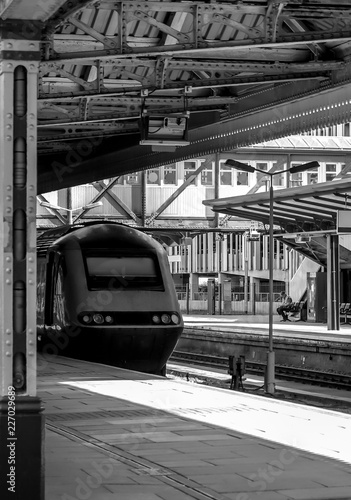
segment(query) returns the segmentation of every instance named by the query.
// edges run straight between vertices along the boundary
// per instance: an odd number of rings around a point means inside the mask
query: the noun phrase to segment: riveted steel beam
[[[1,61],[0,77],[1,81],[1,147],[3,162],[0,168],[2,177],[1,188],[3,189],[2,204],[3,214],[0,218],[2,226],[1,234],[5,236],[0,250],[2,254],[2,268],[7,271],[0,281],[2,288],[1,295],[3,299],[1,316],[4,347],[1,351],[2,360],[1,365],[3,372],[1,391],[13,383],[13,364],[16,354],[24,359],[26,377],[23,381],[23,390],[26,394],[34,395],[36,390],[36,265],[35,239],[36,181],[36,123],[37,111],[36,104],[38,61],[30,61],[16,60],[16,52],[38,50],[39,43],[34,41],[30,44],[22,40],[2,40],[0,44],[1,50],[13,52],[13,58]],[[19,322],[13,325],[13,317],[19,318]],[[12,245],[16,240],[16,246]]]
[[[41,98],[63,97],[70,94],[81,95],[97,95],[101,93],[126,92],[130,93],[144,89],[182,89],[187,85],[194,87],[208,87],[247,84],[270,83],[290,80],[311,79],[315,78],[328,79],[332,71],[340,70],[345,67],[345,63],[341,61],[316,61],[284,63],[239,62],[230,60],[214,62],[210,60],[193,61],[177,59],[162,59],[162,65],[159,59],[144,59],[140,58],[126,59],[113,59],[99,60],[99,72],[93,82],[75,74],[75,66],[72,61],[62,68],[62,63],[51,62],[41,64],[40,71],[41,78],[40,93]],[[96,60],[86,59],[83,66],[94,68],[97,64]],[[61,76],[53,79],[52,73]],[[67,79],[71,85],[67,89]],[[53,96],[52,83],[55,83]]]
[[[132,149],[121,149],[114,153],[110,152],[96,159],[92,156],[83,158],[81,163],[69,169],[70,173],[61,179],[61,188],[67,182],[74,186],[76,176],[82,168],[88,179],[100,174],[102,178],[111,177],[123,173],[161,166],[167,163],[199,157],[205,154],[228,151],[254,144],[286,135],[291,135],[324,126],[351,121],[351,104],[349,94],[349,83],[344,85],[330,86],[318,95],[308,92],[297,96],[281,103],[273,101],[268,105],[233,115],[230,119],[194,130],[189,130],[190,145],[179,148],[171,154],[167,153],[152,153],[149,147],[134,145]],[[55,179],[46,179],[41,188],[47,191],[54,189]],[[94,167],[95,162],[98,167],[94,173],[89,174],[89,169]],[[102,172],[101,168],[102,162],[105,166]],[[41,171],[41,160],[38,165]]]
[[[314,5],[310,7],[294,5],[294,8],[284,2],[269,2],[265,5],[216,3],[211,4],[200,2],[149,2],[143,3],[132,1],[128,2],[98,2],[96,10],[109,11],[117,17],[117,35],[108,36],[87,25],[77,18],[71,17],[67,18],[67,9],[62,9],[61,18],[90,35],[90,48],[86,46],[88,52],[97,57],[112,55],[165,52],[169,51],[174,52],[192,49],[218,48],[253,45],[265,43],[301,43],[305,44],[309,42],[322,43],[328,40],[344,39],[351,34],[350,12],[347,8],[341,9],[333,4],[318,11],[317,24],[313,29],[307,29],[309,19],[316,21],[316,13]],[[232,32],[223,41],[211,37],[207,28],[213,25],[220,26]],[[68,52],[55,51],[55,38],[51,50],[52,57],[56,58],[75,57]],[[141,26],[146,35],[141,38],[133,31],[133,26]],[[295,29],[291,23],[301,25],[306,21],[304,30]],[[87,53],[76,51],[76,57],[84,57]]]
[[[106,49],[114,49],[119,47],[119,41],[118,37],[109,37],[102,34],[90,26],[74,17],[70,17],[67,21],[69,23],[85,33],[89,35],[94,39],[99,42],[101,42]]]
[[[88,5],[92,3],[92,0],[66,0],[63,2],[60,0],[51,0],[56,2],[56,8],[53,13],[47,21],[46,26],[45,32],[48,34],[53,32],[59,25],[65,23],[68,18],[78,13],[84,9]],[[39,4],[43,4],[47,3],[47,0],[39,0]]]
[[[0,59],[0,148],[1,152],[0,175],[0,388],[0,468],[8,479],[0,483],[0,498],[26,498],[40,500],[44,498],[43,464],[44,460],[43,445],[44,424],[40,399],[36,395],[36,377],[37,363],[36,340],[37,283],[36,274],[36,210],[37,166],[36,155],[37,89],[38,61],[25,58],[24,54],[39,54],[39,41],[35,38],[30,41],[22,39],[6,39],[0,27],[0,50],[2,54],[6,53],[6,59]],[[10,482],[11,471],[8,452],[10,443],[16,457],[15,481]],[[12,427],[9,426],[9,412],[12,408]]]
[[[99,195],[95,197],[92,201],[93,202],[105,197],[110,204],[119,212],[123,215],[137,223],[140,223],[140,219],[138,217],[115,193],[111,192],[111,189],[116,182],[117,182],[118,178],[111,181],[107,186],[103,181],[94,182],[93,187],[99,191]]]
[[[23,21],[28,20],[28,21],[35,20],[45,21],[55,14],[58,9],[62,8],[67,1],[65,0],[25,0],[27,1],[19,0],[6,0],[1,2],[0,13],[1,18],[7,20],[14,19]]]
[[[38,102],[40,116],[39,125],[41,129],[49,127],[55,124],[67,125],[78,124],[89,124],[115,120],[126,118],[140,117],[141,109],[141,99],[137,97],[108,97],[87,97],[66,100],[57,98],[47,99],[43,99]],[[219,97],[196,98],[189,98],[187,104],[187,109],[192,112],[199,112],[203,110],[219,110],[226,109],[237,101],[236,97],[225,96]],[[182,112],[184,109],[184,99],[173,97],[148,98],[147,105],[147,109],[155,114],[164,114],[165,107],[173,112]]]

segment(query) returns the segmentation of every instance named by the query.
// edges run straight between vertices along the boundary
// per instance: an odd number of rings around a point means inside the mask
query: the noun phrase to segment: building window
[[[239,171],[237,173],[237,183],[238,187],[240,185],[248,186],[248,174],[247,172]]]
[[[267,172],[268,170],[268,163],[266,162],[256,162],[255,167],[256,168],[261,171],[263,172]],[[256,182],[260,181],[263,175],[261,172],[256,172]],[[266,176],[263,181],[266,186],[266,191],[267,189],[267,185],[269,185],[269,183],[268,176]]]
[[[196,170],[196,162],[194,161],[185,161],[184,164],[184,181],[186,181]],[[190,184],[195,184],[195,177],[191,182]]]
[[[201,184],[207,186],[212,186],[213,184],[213,168],[210,164],[207,168],[204,168],[201,173]]]
[[[229,185],[229,186],[233,185],[233,169],[230,167],[223,164],[225,163],[220,163],[220,184],[223,185]]]
[[[290,173],[290,185],[291,187],[295,187],[302,186],[303,183],[302,178],[302,172],[298,172],[300,173]],[[293,163],[292,162],[291,167],[295,167],[300,165],[302,163]]]
[[[264,170],[262,171],[267,172],[268,168],[268,163],[266,162],[256,162],[255,168],[257,168],[259,170]],[[261,176],[260,172],[257,172],[257,178],[261,178]]]
[[[168,165],[164,167],[164,184],[167,185],[175,185],[177,184],[176,165],[172,164],[174,165]]]
[[[128,174],[124,176],[126,183],[126,184],[133,185],[140,184],[140,174],[141,173],[138,172],[134,173]]]
[[[335,178],[336,174],[336,164],[330,164],[326,163],[326,181],[331,181]]]
[[[291,187],[295,187],[302,186],[302,173],[300,172],[301,173],[296,173],[290,174],[290,185]]]
[[[107,178],[102,180],[102,181],[106,186],[117,178],[117,180],[114,185],[119,184],[123,184],[124,180],[124,176],[118,176],[120,177]],[[93,186],[94,184],[94,182],[86,184],[89,186]]]
[[[318,183],[318,167],[314,168],[316,169],[312,169],[307,172],[307,184],[313,184]]]
[[[147,175],[146,180],[147,184],[152,185],[159,185],[160,183],[160,169],[152,169],[147,171]]]
[[[274,186],[283,186],[284,184],[284,174],[277,174],[272,177],[273,185]],[[273,162],[272,167],[273,169],[276,165],[276,162]]]

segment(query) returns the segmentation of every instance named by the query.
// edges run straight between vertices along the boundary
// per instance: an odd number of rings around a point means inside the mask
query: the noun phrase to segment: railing
[[[207,305],[208,301],[208,291],[196,292],[193,293],[193,298],[191,298],[189,291],[189,297],[186,290],[177,290],[177,297],[179,301],[187,301],[188,299],[190,310],[198,310],[200,303]],[[245,301],[245,293],[242,291],[238,292],[232,292],[231,294],[232,312],[234,313],[238,306],[241,310],[241,307],[236,305]],[[263,293],[255,293],[253,297],[254,297],[254,303],[258,305],[259,304],[265,304],[267,308],[270,298],[268,291]],[[279,306],[279,302],[276,300],[279,299],[280,295],[279,293],[274,293],[273,296],[275,304],[274,305],[274,310]],[[216,302],[219,300],[218,291],[216,291],[214,298]],[[249,292],[247,297],[248,303],[251,303],[251,296]],[[223,296],[222,301],[223,303]]]
[[[269,293],[259,293],[255,294],[255,301],[258,302],[269,302],[270,298],[269,299],[270,295]],[[273,297],[274,301],[278,301],[276,300],[280,297],[280,293],[273,293]],[[278,308],[278,303],[277,306]]]

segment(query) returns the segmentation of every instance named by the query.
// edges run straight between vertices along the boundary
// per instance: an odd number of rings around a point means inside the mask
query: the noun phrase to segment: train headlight
[[[113,317],[110,315],[106,315],[105,318],[105,322],[108,324],[112,324],[113,322]]]
[[[102,315],[100,314],[94,314],[93,317],[93,321],[98,324],[100,324],[104,323],[104,319]]]
[[[82,317],[82,321],[87,324],[89,324],[92,320],[91,316],[87,314],[84,314]]]
[[[161,322],[161,320],[160,316],[156,315],[153,315],[152,318],[153,323],[158,324],[162,323]]]
[[[173,313],[171,316],[171,319],[174,324],[179,324],[180,320],[179,316]]]
[[[161,318],[162,323],[167,324],[169,324],[171,321],[171,316],[168,314],[163,314],[162,313]]]

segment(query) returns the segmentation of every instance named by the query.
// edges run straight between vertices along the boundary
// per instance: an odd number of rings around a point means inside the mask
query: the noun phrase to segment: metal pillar
[[[340,325],[339,307],[340,299],[340,282],[339,255],[339,236],[336,234],[327,236],[327,330],[340,330]]]
[[[220,173],[220,154],[216,152],[215,156],[214,175],[214,198],[217,199],[219,198],[219,193]],[[219,225],[219,214],[218,212],[214,212],[214,227],[218,227]]]
[[[146,182],[147,180],[145,171],[142,171],[141,174],[141,226],[145,226],[146,217],[147,201],[147,186]]]
[[[217,242],[217,261],[218,273],[217,271],[218,279],[218,314],[221,315],[222,313],[222,259],[222,247],[223,235],[222,233],[218,233],[216,238]]]
[[[67,197],[66,201],[67,207],[67,216],[66,220],[68,225],[72,225],[73,223],[72,197],[72,188],[67,188],[66,193],[66,197]]]
[[[1,58],[0,63],[0,191],[0,363],[1,376],[0,387],[0,467],[2,478],[0,485],[0,498],[39,500],[44,498],[43,436],[44,425],[40,400],[36,395],[36,184],[36,159],[37,83],[39,52],[39,40],[7,39],[5,28],[1,28],[0,35]]]
[[[273,303],[274,301],[273,286],[274,246],[274,240],[273,227],[274,221],[273,212],[274,208],[273,201],[273,177],[271,174],[270,179],[270,202],[269,225],[269,349],[267,353],[267,363],[265,381],[265,389],[267,393],[274,394],[275,390],[275,353],[273,349]]]
[[[243,237],[242,245],[243,243],[244,259],[244,310],[245,314],[248,314],[248,296],[249,288],[248,267],[248,263],[249,243],[247,234],[243,234],[242,239]]]

